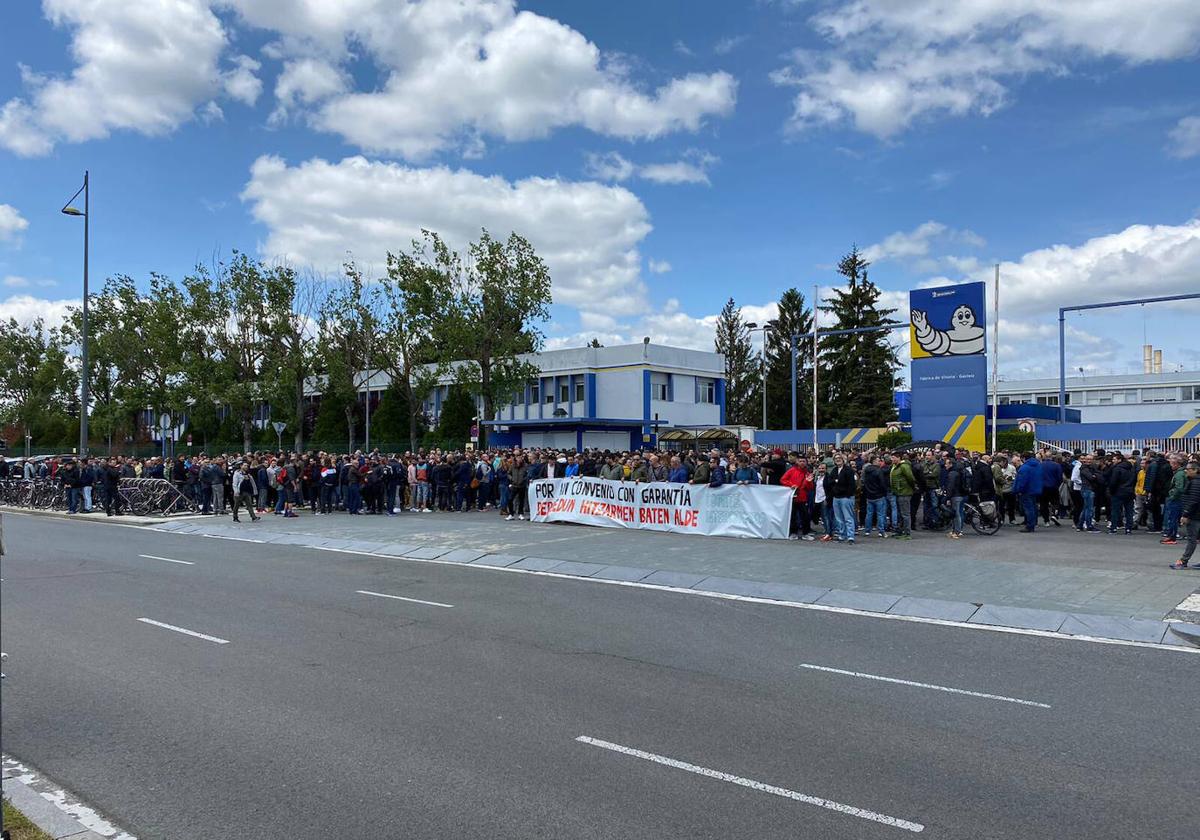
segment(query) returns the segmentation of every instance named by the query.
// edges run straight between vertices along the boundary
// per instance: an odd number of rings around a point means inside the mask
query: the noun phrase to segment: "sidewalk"
[[[252,538],[276,544],[295,544],[423,559],[540,570],[755,595],[834,606],[1141,641],[1172,641],[1162,619],[1200,620],[1200,615],[1176,610],[1200,588],[1200,571],[1174,572],[1166,567],[1178,554],[1178,547],[1164,547],[1150,535],[1113,536],[1079,533],[1067,526],[1025,535],[1007,527],[994,537],[972,536],[955,542],[938,533],[919,532],[910,543],[861,535],[856,546],[823,543],[747,540],[568,525],[505,521],[491,512],[460,514],[402,514],[395,517],[303,514],[296,520],[267,515],[261,523],[233,523],[227,518],[172,522],[154,528],[176,532]]]
[[[36,771],[7,755],[3,755],[3,796],[32,823],[56,840],[137,840],[134,836],[117,827],[73,795],[59,787]]]

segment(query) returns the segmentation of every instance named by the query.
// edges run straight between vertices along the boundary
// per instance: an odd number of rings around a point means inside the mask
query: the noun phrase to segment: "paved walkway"
[[[296,520],[267,515],[259,524],[211,518],[154,526],[183,532],[250,536],[276,543],[290,543],[386,553],[398,556],[538,568],[579,563],[577,572],[593,576],[607,567],[619,567],[626,578],[691,587],[707,579],[739,582],[737,594],[750,594],[746,585],[787,585],[791,600],[811,600],[885,612],[902,599],[939,601],[953,606],[930,606],[934,617],[954,618],[988,610],[1038,610],[1012,625],[1062,628],[1071,614],[1117,619],[1134,628],[1141,619],[1157,625],[1200,587],[1200,572],[1173,572],[1167,566],[1179,549],[1161,546],[1149,535],[1116,536],[1081,534],[1067,526],[1027,536],[1007,527],[994,537],[971,536],[955,542],[940,534],[920,533],[908,543],[863,536],[855,546],[809,542],[764,541],[682,535],[582,526],[504,521],[490,513],[450,514],[404,514],[394,517],[301,514]],[[1157,632],[1147,623],[1142,634]]]

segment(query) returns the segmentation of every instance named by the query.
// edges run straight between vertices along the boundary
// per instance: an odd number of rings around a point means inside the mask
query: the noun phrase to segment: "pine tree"
[[[768,426],[773,429],[791,429],[791,340],[793,335],[802,335],[812,331],[812,312],[803,295],[794,287],[781,294],[778,305],[779,313],[766,339],[767,394]],[[797,428],[805,428],[810,425],[811,411],[811,388],[805,385],[811,382],[811,341],[800,339],[797,344]]]
[[[464,441],[469,437],[471,425],[475,424],[476,408],[475,402],[466,388],[460,385],[451,385],[441,408],[438,425],[438,434],[443,440],[453,443]]]
[[[735,425],[752,425],[756,424],[755,407],[759,394],[759,384],[760,363],[753,352],[749,331],[742,317],[741,309],[735,305],[734,299],[730,297],[717,319],[715,341],[716,351],[725,356],[726,404],[726,422]]]
[[[899,383],[895,375],[899,365],[898,355],[891,342],[890,330],[827,337],[819,339],[821,396],[819,425],[825,428],[879,427],[895,418],[894,389]],[[896,309],[879,307],[881,292],[868,277],[869,264],[855,246],[838,264],[838,272],[848,281],[845,288],[834,289],[828,304],[819,308],[821,312],[834,317],[824,319],[823,329],[840,330],[881,326],[900,323],[889,317]]]

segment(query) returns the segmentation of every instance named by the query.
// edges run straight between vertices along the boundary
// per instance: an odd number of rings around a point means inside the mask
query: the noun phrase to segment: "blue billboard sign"
[[[987,365],[985,284],[981,282],[910,291],[910,346],[912,357],[912,431],[915,440],[937,439],[969,450],[983,450],[986,442]]]

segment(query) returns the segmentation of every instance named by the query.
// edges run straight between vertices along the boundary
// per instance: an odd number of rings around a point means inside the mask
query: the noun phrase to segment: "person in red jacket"
[[[792,452],[790,458],[792,464],[780,480],[780,485],[794,488],[794,495],[790,538],[811,541],[815,539],[811,531],[811,500],[814,489],[813,476],[804,457]]]

